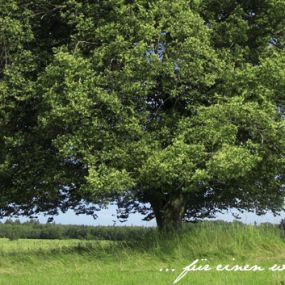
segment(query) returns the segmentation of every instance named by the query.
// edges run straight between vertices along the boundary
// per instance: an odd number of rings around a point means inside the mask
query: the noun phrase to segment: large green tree
[[[0,0],[0,146],[0,203],[1,215],[21,214],[30,215],[41,212],[52,215],[70,208],[79,213],[95,214],[94,210],[116,202],[119,208],[118,216],[123,219],[133,212],[140,212],[149,220],[155,218],[160,229],[180,228],[182,220],[212,216],[217,211],[234,207],[241,210],[256,210],[259,214],[270,210],[277,214],[283,207],[285,176],[285,124],[284,120],[285,60],[284,42],[285,30],[285,1],[270,0],[250,1],[216,0],[186,1],[139,0],[81,1],[77,0],[51,1]]]

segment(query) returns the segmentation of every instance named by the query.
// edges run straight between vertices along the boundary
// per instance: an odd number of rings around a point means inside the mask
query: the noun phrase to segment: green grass
[[[109,241],[49,240],[16,240],[0,239],[0,285],[42,285],[57,285],[61,284],[72,285],[94,284],[105,285],[134,285],[171,284],[186,265],[190,264],[193,260],[204,258],[208,261],[200,261],[201,264],[206,262],[213,266],[220,264],[255,264],[268,267],[274,264],[285,264],[285,240],[281,231],[272,226],[247,226],[236,223],[229,224],[209,222],[187,226],[181,235],[173,235],[163,236],[148,230],[145,235],[143,240]],[[213,270],[208,272],[191,272],[177,284],[210,284],[214,285],[227,284],[233,285],[252,284],[256,285],[285,284],[285,271],[279,272],[264,271],[260,272],[218,272]],[[175,269],[174,272],[159,271],[166,268]]]

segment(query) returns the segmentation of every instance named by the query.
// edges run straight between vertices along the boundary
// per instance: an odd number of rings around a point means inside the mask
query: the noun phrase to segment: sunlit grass
[[[35,284],[52,285],[66,284],[132,285],[171,284],[184,266],[188,265],[195,259],[205,258],[213,267],[219,263],[228,264],[256,264],[268,267],[276,263],[285,265],[285,241],[281,231],[274,227],[266,226],[259,227],[242,225],[238,223],[229,224],[208,222],[186,227],[180,235],[164,235],[148,231],[143,240],[107,241],[57,240],[16,240],[0,239],[0,284],[31,285]],[[285,284],[285,272],[221,272],[212,271],[208,272],[191,272],[177,284],[211,284],[215,285],[226,284],[254,284],[258,285],[279,284]],[[176,271],[164,271],[168,268]]]

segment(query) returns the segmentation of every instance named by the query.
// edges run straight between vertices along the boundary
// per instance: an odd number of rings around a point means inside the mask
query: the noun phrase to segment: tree
[[[273,0],[251,1],[216,0],[194,1],[178,0],[167,3],[163,1],[134,1],[112,0],[107,2],[70,0],[66,1],[9,1],[3,2],[4,7],[14,4],[13,14],[1,9],[4,19],[8,17],[30,36],[17,37],[18,45],[10,62],[2,63],[1,94],[1,166],[0,170],[1,192],[1,215],[20,214],[31,215],[41,212],[53,215],[59,210],[73,209],[78,213],[91,213],[115,201],[119,208],[118,216],[124,220],[132,212],[141,212],[147,220],[155,218],[160,229],[179,229],[182,221],[214,215],[217,211],[231,207],[262,212],[270,210],[277,214],[283,207],[285,162],[284,83],[285,54],[283,50],[285,3]],[[22,53],[29,53],[22,62],[19,58]],[[3,28],[15,33],[6,23]],[[26,15],[18,14],[24,9]]]

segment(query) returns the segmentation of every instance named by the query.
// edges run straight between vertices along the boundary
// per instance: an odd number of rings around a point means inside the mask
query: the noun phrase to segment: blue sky
[[[142,221],[142,216],[138,214],[131,215],[128,221],[124,223],[120,223],[116,218],[116,206],[111,206],[107,209],[98,212],[98,217],[95,221],[91,216],[82,215],[76,216],[73,211],[68,211],[67,213],[58,215],[54,219],[56,223],[63,224],[68,224],[91,225],[126,225],[149,226],[154,226],[156,225],[155,221],[146,222]],[[260,223],[268,222],[273,223],[280,223],[281,219],[285,218],[285,212],[282,212],[280,216],[275,217],[269,213],[263,216],[258,216],[252,213],[245,213],[241,215],[241,221],[245,223],[252,224],[255,222]],[[223,219],[221,220],[232,221],[236,219],[229,213],[231,212],[226,213],[226,212],[217,216],[217,219]],[[47,217],[40,215],[39,219],[41,223],[46,223]],[[21,218],[20,221],[25,221],[25,218]]]

